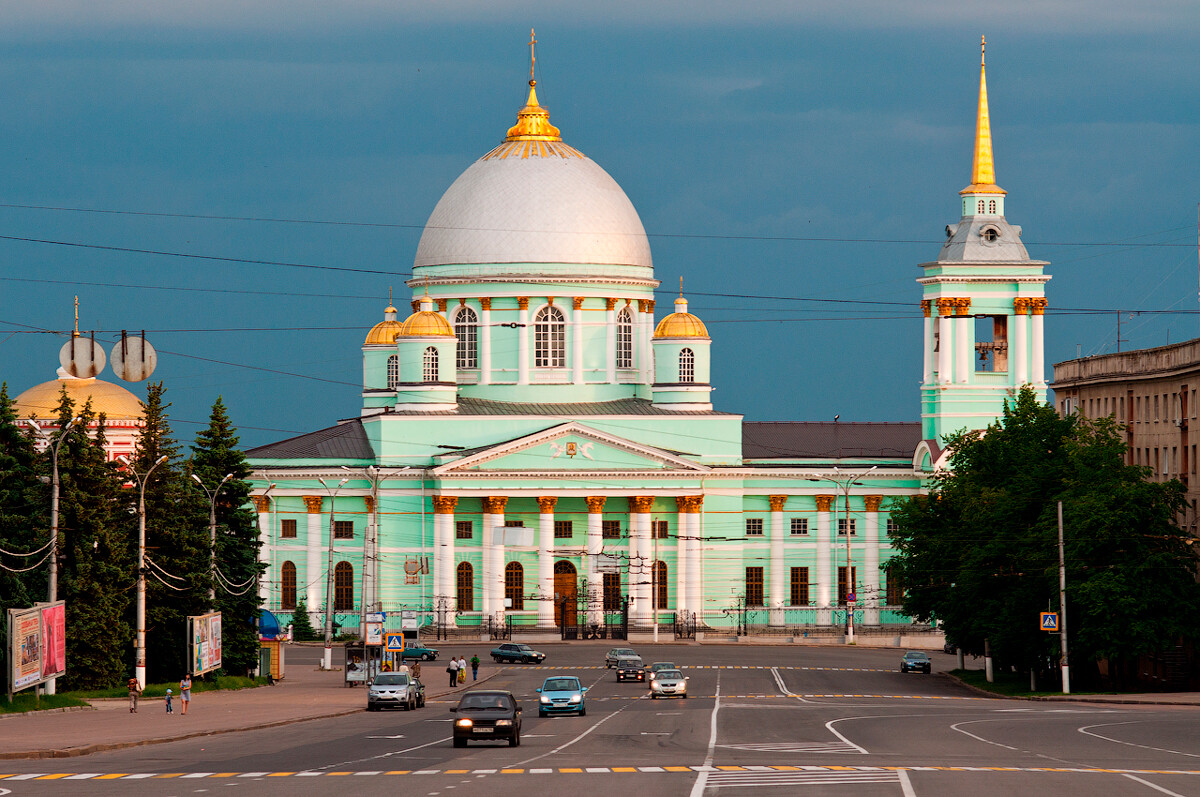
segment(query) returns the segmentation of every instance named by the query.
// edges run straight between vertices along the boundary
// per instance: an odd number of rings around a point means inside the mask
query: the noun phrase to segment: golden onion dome
[[[654,338],[701,338],[708,339],[709,335],[705,326],[699,318],[687,311],[687,300],[681,296],[675,300],[675,312],[662,319],[658,324],[654,333]]]
[[[526,105],[518,111],[518,119],[517,124],[508,130],[505,138],[505,142],[524,141],[543,141],[562,142],[560,130],[549,123],[549,114],[547,109],[539,105],[535,91],[536,80],[532,79],[528,82],[530,87]]]
[[[61,374],[61,378],[34,386],[17,396],[14,403],[14,410],[18,418],[25,419],[35,416],[40,419],[54,418],[61,399],[61,393],[64,388],[79,412],[90,398],[93,411],[98,415],[102,413],[110,420],[141,420],[143,413],[143,405],[136,395],[118,385],[94,378],[78,379]]]
[[[454,332],[446,318],[433,310],[433,300],[427,295],[420,300],[420,309],[408,317],[400,327],[396,337],[454,337]]]
[[[374,326],[366,337],[364,345],[392,345],[403,324],[397,320],[397,308],[389,304],[384,313],[385,319]]]

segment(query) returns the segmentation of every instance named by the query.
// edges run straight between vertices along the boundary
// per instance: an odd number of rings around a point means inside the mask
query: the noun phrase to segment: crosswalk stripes
[[[773,743],[723,744],[715,746],[725,749],[733,749],[754,752],[794,753],[817,754],[825,753],[842,754],[863,754],[862,750],[846,743],[840,742],[825,743],[821,742],[777,742]]]
[[[766,666],[758,665],[679,665],[679,669],[692,670],[769,670],[773,669],[782,670],[824,672],[855,672],[878,673],[895,673],[896,669],[884,668],[827,667],[816,667],[789,665]],[[577,666],[537,664],[539,665],[507,665],[502,669],[531,670],[601,670],[610,668],[600,665],[587,665]]]
[[[712,773],[708,777],[706,785],[711,788],[744,788],[756,786],[776,787],[826,785],[851,785],[867,783],[899,783],[899,774],[895,771],[884,770],[850,771],[802,771],[779,771],[768,768],[746,767],[746,771]]]

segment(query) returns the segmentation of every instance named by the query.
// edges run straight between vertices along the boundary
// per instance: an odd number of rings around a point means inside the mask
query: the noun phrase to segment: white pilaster
[[[816,537],[816,603],[818,610],[818,624],[828,625],[831,621],[830,603],[833,590],[833,580],[836,576],[831,571],[831,547],[835,541],[832,536],[831,513],[832,496],[819,496]],[[943,353],[945,344],[943,340]]]
[[[530,334],[528,304],[528,299],[521,296],[518,314],[518,339],[518,384],[525,385],[529,384],[530,354]]]
[[[973,336],[971,326],[973,318],[969,316],[960,316],[954,319],[955,325],[955,356],[956,360],[954,365],[956,382],[962,384],[968,383],[973,369]]]
[[[326,584],[325,574],[322,565],[322,530],[325,516],[322,511],[323,499],[318,496],[306,496],[305,501],[308,506],[306,533],[306,569],[303,577],[305,585],[305,600],[308,611],[316,617],[324,603],[324,592]],[[312,511],[315,505],[316,511]]]
[[[1023,313],[1012,316],[1013,328],[1013,351],[1012,366],[1014,370],[1013,377],[1013,383],[1017,386],[1029,383],[1028,354],[1028,315]]]
[[[484,510],[481,516],[481,578],[480,611],[484,617],[490,617],[496,610],[492,588],[494,562],[492,556],[494,529],[496,525],[495,516],[488,511],[489,499],[484,498],[483,503]]]
[[[940,315],[937,320],[938,326],[938,383],[947,384],[953,381],[952,319],[948,316]]]
[[[554,628],[554,585],[553,562],[554,532],[554,509],[557,498],[538,498],[539,509],[538,574],[539,595],[537,624],[541,628]]]
[[[639,362],[640,368],[640,383],[649,384],[653,382],[653,364],[651,343],[652,339],[654,316],[651,300],[647,300],[645,304],[646,312],[638,315],[641,322],[639,329],[641,329]]]
[[[1037,307],[1032,317],[1032,335],[1031,368],[1032,372],[1030,382],[1039,386],[1044,386],[1045,382],[1044,347],[1044,316]]]
[[[784,626],[785,584],[784,543],[784,530],[783,507],[787,496],[771,496],[770,531],[770,565],[768,578],[769,598],[769,626]]]
[[[607,299],[608,307],[606,313],[606,383],[615,384],[616,380],[616,322],[615,299]]]
[[[455,516],[452,508],[446,509],[447,502],[438,507],[440,496],[435,496],[434,530],[434,592],[435,606],[443,598],[451,602],[452,611],[447,614],[446,622],[453,627],[454,621],[453,602],[456,596]]]
[[[933,319],[928,315],[923,318],[923,371],[922,384],[928,385],[932,383],[933,377]]]
[[[863,574],[860,579],[865,600],[859,601],[865,605],[863,620],[865,625],[879,625],[879,592],[880,580],[879,576],[880,544],[879,521],[880,514],[878,510],[881,496],[867,496],[865,500],[866,508],[865,517],[864,558]]]
[[[630,592],[633,598],[633,618],[636,625],[645,625],[651,621],[651,589],[650,580],[652,575],[653,553],[649,538],[650,518],[649,511],[651,498],[631,499],[630,528]]]
[[[675,582],[675,611],[682,612],[689,610],[688,601],[689,597],[687,583],[689,575],[687,566],[688,562],[688,545],[689,525],[686,519],[688,514],[683,511],[684,507],[680,504],[675,523],[676,535]],[[677,503],[681,500],[677,498]]]
[[[492,380],[492,326],[491,321],[490,298],[486,301],[483,301],[480,316],[479,339],[480,351],[480,384],[490,384]]]
[[[582,298],[573,303],[572,318],[572,382],[577,385],[584,384],[583,358],[585,329],[584,320],[585,314],[581,306]]]
[[[598,568],[599,558],[603,551],[602,524],[602,509],[604,502],[604,497],[587,497],[588,511],[586,546],[587,553],[588,611],[587,623],[594,624],[603,622],[603,580]]]
[[[265,496],[254,496],[256,507],[260,546],[258,553],[258,561],[264,567],[263,574],[260,578],[258,592],[261,606],[266,607],[272,590],[271,575],[276,571],[271,567],[274,549],[272,541],[271,517],[269,509],[271,505],[271,499]]]
[[[704,601],[702,557],[703,540],[700,539],[701,533],[700,515],[699,511],[688,514],[689,527],[688,568],[690,575],[688,582],[689,588],[689,597],[688,601],[690,609],[696,613],[697,624],[701,624],[703,620],[702,614],[704,607]]]

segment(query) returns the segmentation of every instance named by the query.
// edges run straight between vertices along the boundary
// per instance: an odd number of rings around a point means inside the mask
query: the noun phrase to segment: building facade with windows
[[[249,451],[268,576],[263,585],[266,607],[286,615],[301,599],[314,614],[322,610],[331,569],[338,622],[354,625],[361,611],[416,609],[428,621],[472,626],[505,618],[529,628],[607,621],[626,610],[634,628],[684,615],[702,627],[733,625],[737,606],[745,606],[754,626],[836,625],[851,594],[866,626],[909,622],[898,610],[904,586],[888,576],[890,505],[921,490],[943,457],[940,442],[948,431],[984,426],[1000,414],[1004,399],[1026,381],[1044,389],[1041,360],[1042,261],[1031,261],[1003,213],[1004,191],[994,183],[985,85],[981,74],[973,179],[937,260],[923,266],[925,374],[921,388],[922,420],[911,423],[752,423],[711,403],[709,331],[680,294],[666,313],[659,312],[649,243],[635,208],[608,173],[560,137],[530,80],[528,100],[502,142],[469,167],[446,191],[430,216],[414,258],[412,311],[403,321],[392,305],[364,338],[362,412],[331,427]],[[986,314],[986,336],[974,318]]]

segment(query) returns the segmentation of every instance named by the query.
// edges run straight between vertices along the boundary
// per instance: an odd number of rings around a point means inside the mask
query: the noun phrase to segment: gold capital
[[[1017,315],[1027,315],[1030,311],[1030,299],[1027,297],[1017,297],[1013,299],[1014,313]]]
[[[1044,298],[1030,298],[1030,305],[1033,315],[1038,316],[1044,315],[1045,310],[1048,304],[1048,300]]]
[[[836,497],[833,495],[816,495],[815,498],[817,506],[817,510],[820,512],[829,512]]]
[[[479,301],[481,305],[481,309],[489,311],[491,310],[491,303],[492,301],[491,297],[479,297]]]
[[[954,315],[955,307],[955,299],[946,297],[936,299],[939,315],[944,317]]]
[[[518,297],[518,305],[520,310],[527,310],[529,303],[529,297]]]
[[[866,512],[878,512],[883,499],[883,495],[868,495],[864,497],[865,508]]]
[[[630,512],[636,514],[644,514],[650,512],[654,500],[652,496],[632,496],[628,498]]]
[[[447,300],[444,298],[437,298],[436,302],[439,312],[445,313],[447,309]]]
[[[267,513],[270,508],[270,500],[268,496],[264,495],[251,495],[250,498],[259,514]]]
[[[921,301],[921,306],[923,313],[924,317],[928,318],[931,317],[931,307],[932,303],[930,299]]]
[[[691,496],[676,496],[677,511],[682,514],[700,513],[703,503],[704,496],[700,495],[695,495]]]
[[[584,297],[573,297],[573,310],[580,310],[582,307],[584,301]]]
[[[558,498],[554,496],[545,496],[541,497],[537,497],[536,500],[538,504],[540,513],[545,514],[553,514],[555,509]]]
[[[323,498],[320,496],[303,496],[304,503],[309,514],[319,514],[322,509]]]
[[[374,497],[369,495],[364,497],[364,501],[367,513],[374,513],[376,508],[376,501]]]
[[[507,496],[491,496],[482,498],[482,512],[485,514],[503,514],[508,500]]]
[[[589,496],[585,498],[590,514],[599,514],[603,512],[603,508],[607,498],[603,496]]]
[[[646,312],[653,314],[652,313],[654,312],[656,303],[655,300],[646,300]]]
[[[614,298],[606,298],[606,309],[609,311],[614,311],[618,299]]]
[[[785,495],[769,495],[770,509],[773,512],[782,512],[789,496]]]
[[[454,514],[458,499],[456,496],[434,495],[432,498],[435,514]]]

